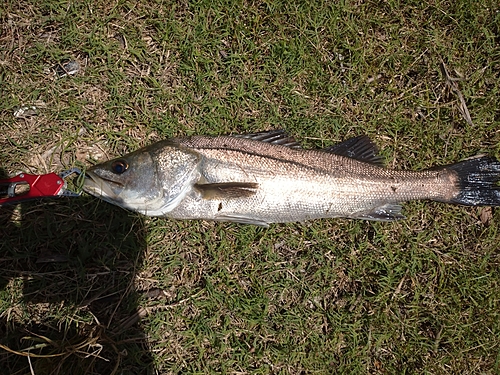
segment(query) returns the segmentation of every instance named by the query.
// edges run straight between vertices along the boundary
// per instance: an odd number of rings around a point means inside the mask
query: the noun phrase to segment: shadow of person
[[[3,373],[70,374],[144,374],[153,373],[152,359],[145,335],[139,326],[138,293],[134,287],[134,279],[141,265],[145,250],[144,224],[141,218],[93,198],[83,196],[78,198],[47,199],[0,207],[0,367]],[[5,174],[0,168],[0,178],[5,178]]]

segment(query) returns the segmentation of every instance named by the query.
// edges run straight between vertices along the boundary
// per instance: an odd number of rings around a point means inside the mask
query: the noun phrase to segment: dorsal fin
[[[371,141],[369,137],[365,135],[361,135],[324,149],[322,150],[324,151],[347,157],[360,161],[382,166],[384,165],[384,160],[378,153],[379,151],[377,146]]]
[[[297,149],[301,148],[300,144],[292,137],[287,134],[282,128],[278,130],[274,130],[255,133],[244,134],[238,135],[233,135],[233,137],[249,139],[257,141],[280,145],[285,146],[291,148]]]

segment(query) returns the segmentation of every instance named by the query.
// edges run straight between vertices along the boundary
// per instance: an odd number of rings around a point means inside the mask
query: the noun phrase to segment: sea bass
[[[385,221],[403,219],[400,202],[422,199],[466,205],[500,206],[500,187],[496,184],[500,178],[500,161],[487,157],[474,158],[454,164],[421,171],[390,170],[383,167],[377,148],[367,136],[360,136],[321,150],[305,150],[291,137],[281,130],[234,136],[197,136],[173,138],[158,142],[119,158],[96,165],[87,170],[83,190],[108,202],[150,216],[161,216],[177,219],[199,219],[227,221],[267,226],[271,223],[303,221],[321,218],[348,218]]]

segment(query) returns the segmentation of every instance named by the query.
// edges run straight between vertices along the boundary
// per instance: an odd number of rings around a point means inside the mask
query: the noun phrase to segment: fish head
[[[150,216],[163,216],[176,207],[187,194],[197,178],[196,168],[199,157],[195,153],[180,149],[174,145],[163,141],[118,158],[93,166],[86,171],[83,190],[90,194],[123,208],[135,211]]]

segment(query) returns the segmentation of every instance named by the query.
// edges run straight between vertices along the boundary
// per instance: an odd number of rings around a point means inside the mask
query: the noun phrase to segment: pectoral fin
[[[240,182],[229,182],[227,183],[217,183],[195,184],[194,187],[201,193],[203,198],[211,200],[215,199],[219,199],[242,198],[251,196],[256,193],[256,189],[258,188],[258,183]]]

